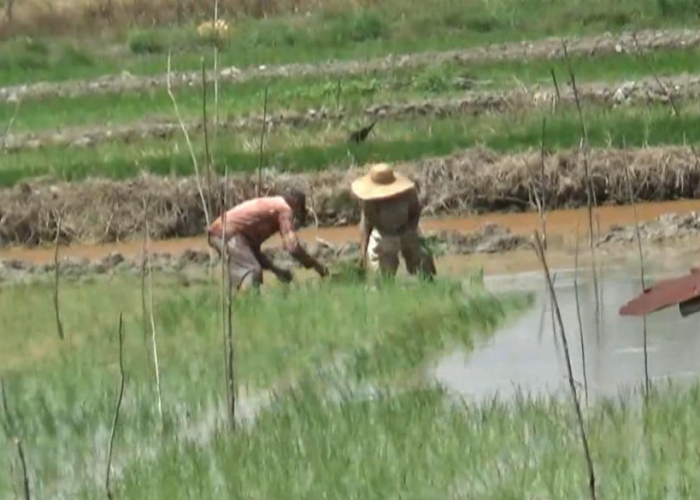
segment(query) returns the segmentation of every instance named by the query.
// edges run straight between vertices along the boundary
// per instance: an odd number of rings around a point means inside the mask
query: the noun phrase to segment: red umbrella
[[[644,292],[624,305],[618,313],[623,316],[644,316],[677,304],[683,317],[700,311],[700,269],[691,267],[690,274],[683,276],[661,281],[644,290]]]

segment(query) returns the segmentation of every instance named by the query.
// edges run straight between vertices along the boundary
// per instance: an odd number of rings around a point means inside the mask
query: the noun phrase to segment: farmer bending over
[[[353,182],[350,189],[360,201],[362,210],[360,226],[361,234],[361,265],[364,266],[367,256],[373,272],[380,271],[383,276],[395,277],[399,264],[399,251],[402,255],[408,272],[412,275],[419,273],[429,279],[436,275],[436,267],[432,256],[421,242],[421,233],[418,226],[422,210],[415,185],[411,180],[393,171],[387,163],[374,164],[369,173]]]
[[[313,268],[322,278],[328,275],[328,269],[308,254],[300,244],[295,233],[295,217],[302,227],[306,220],[306,200],[304,192],[294,189],[290,189],[280,196],[255,198],[241,203],[226,212],[226,227],[224,239],[224,222],[221,216],[212,222],[208,230],[208,244],[223,258],[224,244],[228,255],[229,285],[243,291],[252,287],[257,290],[263,281],[263,270],[268,270],[274,273],[281,282],[289,283],[293,277],[291,271],[278,267],[261,252],[261,245],[276,232],[280,233],[286,251],[305,268]]]

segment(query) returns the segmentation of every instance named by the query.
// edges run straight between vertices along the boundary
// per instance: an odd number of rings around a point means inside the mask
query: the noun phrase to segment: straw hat
[[[395,173],[391,167],[386,163],[379,163],[372,166],[369,173],[355,180],[351,185],[351,190],[356,197],[362,200],[377,200],[392,197],[403,193],[415,188],[415,184],[408,178],[400,174]]]

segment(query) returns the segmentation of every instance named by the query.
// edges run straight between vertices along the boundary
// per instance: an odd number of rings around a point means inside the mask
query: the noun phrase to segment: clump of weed
[[[50,64],[50,53],[49,46],[42,40],[31,37],[19,37],[5,43],[2,51],[0,51],[0,71],[19,71],[40,70],[47,69]]]
[[[166,53],[171,43],[169,36],[163,31],[157,30],[134,30],[129,34],[127,42],[129,49],[135,54],[159,54]]]
[[[656,0],[656,5],[659,12],[664,18],[676,18],[689,17],[697,18],[700,14],[700,0]]]

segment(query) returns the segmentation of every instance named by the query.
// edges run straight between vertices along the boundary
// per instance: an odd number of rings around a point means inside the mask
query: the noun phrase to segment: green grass
[[[647,27],[693,26],[697,8],[691,0],[625,0],[612,5],[602,0],[589,1],[571,0],[554,4],[548,0],[503,0],[487,3],[474,1],[438,0],[428,10],[417,0],[402,0],[367,9],[320,10],[308,16],[278,17],[262,20],[243,20],[234,26],[232,39],[221,51],[221,66],[240,66],[297,62],[314,62],[330,58],[353,59],[416,51],[446,49],[513,40],[532,39],[554,35],[578,35]],[[192,36],[193,29],[161,29],[133,32],[120,43],[132,53],[124,55],[122,51],[109,51],[93,40],[84,41],[82,49],[72,56],[66,56],[66,44],[42,39],[28,44],[20,39],[3,43],[0,47],[0,85],[40,80],[55,81],[71,78],[84,78],[127,70],[136,74],[151,74],[164,72],[168,46],[180,51],[179,68],[193,70],[199,67],[200,55],[212,53]]]
[[[512,89],[518,80],[526,85],[538,83],[551,84],[550,68],[554,68],[561,86],[569,80],[564,61],[495,62],[465,65],[452,62],[432,67],[399,70],[392,72],[370,72],[343,78],[338,101],[338,79],[324,76],[270,80],[268,107],[270,113],[286,110],[305,111],[322,107],[334,110],[339,102],[350,113],[359,113],[372,104],[464,95],[463,80],[475,81],[474,90],[491,90]],[[171,101],[165,89],[144,92],[117,94],[89,94],[71,98],[52,97],[25,101],[12,127],[14,132],[47,130],[65,128],[128,124],[150,119],[176,120]],[[669,50],[638,58],[632,55],[609,55],[596,58],[572,57],[572,64],[579,82],[602,80],[619,81],[650,77],[649,64],[661,76],[695,71],[700,50]],[[221,83],[219,101],[220,116],[234,118],[248,113],[262,114],[265,80],[258,79],[238,84]],[[202,109],[201,89],[184,87],[175,91],[180,112],[187,119],[201,119]],[[0,124],[9,121],[16,110],[14,104],[0,104]],[[209,114],[213,115],[214,105],[213,82],[207,90]]]
[[[508,403],[496,400],[478,405],[451,405],[443,391],[432,389],[415,390],[394,396],[382,395],[370,402],[345,397],[340,404],[327,403],[319,392],[308,389],[279,400],[272,411],[264,411],[254,428],[232,435],[222,431],[205,444],[188,441],[164,443],[151,438],[148,448],[155,448],[155,459],[134,460],[124,471],[124,481],[118,490],[124,497],[173,498],[209,498],[223,494],[231,498],[308,499],[335,498],[362,499],[399,498],[476,498],[494,500],[530,498],[587,498],[586,470],[578,433],[568,399],[522,397]],[[592,409],[587,419],[591,449],[597,472],[598,498],[638,499],[667,498],[676,490],[679,498],[696,498],[700,491],[700,480],[696,473],[700,421],[695,410],[700,400],[700,389],[696,385],[690,392],[671,387],[654,395],[647,417],[650,424],[648,434],[642,434],[642,419],[628,397],[619,402],[607,401]],[[98,496],[95,487],[83,490],[84,495]]]
[[[67,339],[62,345],[56,335],[50,284],[6,287],[0,297],[4,326],[0,344],[4,362],[0,368],[34,476],[34,497],[56,497],[61,489],[95,487],[94,479],[103,471],[106,431],[110,421],[118,379],[117,319],[124,312],[126,391],[115,460],[148,452],[158,434],[148,339],[142,329],[140,280],[123,276],[78,284],[65,281],[61,293],[61,313]],[[465,292],[458,281],[439,280],[429,285],[402,279],[368,292],[361,283],[322,284],[315,280],[295,284],[293,290],[268,286],[261,297],[245,297],[235,303],[234,312],[237,382],[241,388],[283,387],[283,383],[303,378],[323,382],[322,368],[334,379],[333,361],[343,355],[350,383],[364,384],[377,379],[394,380],[419,368],[424,362],[451,346],[470,345],[477,334],[487,335],[510,314],[532,303],[530,296],[513,295],[496,298],[474,284]],[[183,287],[164,279],[156,281],[154,316],[157,334],[164,406],[165,448],[178,444],[178,435],[199,420],[213,434],[215,425],[204,420],[221,416],[217,405],[225,399],[219,293],[216,280],[208,284]],[[8,496],[10,489],[7,474],[0,474],[0,496]],[[0,470],[8,471],[9,452],[0,454]],[[10,449],[3,435],[0,446]]]
[[[267,287],[262,299],[242,298],[235,306],[235,330],[240,333],[237,342],[241,381],[255,385],[268,384],[288,373],[310,370],[333,355],[353,347],[362,351],[379,346],[385,341],[400,344],[405,337],[432,329],[434,334],[425,336],[420,352],[428,353],[441,343],[441,335],[449,336],[458,330],[464,334],[459,340],[469,342],[472,327],[489,329],[505,310],[487,295],[478,295],[472,302],[464,303],[458,282],[439,282],[432,286],[400,280],[397,284],[388,284],[373,292],[367,292],[355,283],[341,283],[322,286],[301,282],[289,288]],[[89,362],[90,369],[104,369],[104,364],[114,362],[116,321],[120,311],[124,311],[131,365],[143,365],[140,280],[124,277],[67,284],[61,293],[63,324],[69,338],[67,346],[60,346],[56,337],[50,287],[37,284],[7,288],[0,298],[7,328],[0,340],[0,350],[5,354],[0,374],[25,369],[39,361],[50,370],[72,370],[64,355]],[[198,362],[219,354],[220,328],[219,286],[215,283],[185,287],[165,278],[155,291],[156,308],[155,316],[165,369],[172,363]],[[420,306],[416,287],[421,287]],[[329,323],[329,314],[337,324]],[[275,283],[272,275],[265,277]]]
[[[281,132],[267,137],[265,164],[286,172],[315,172],[333,167],[342,168],[371,161],[411,161],[429,157],[445,155],[478,145],[485,145],[497,151],[514,152],[533,147],[539,148],[543,112],[528,111],[521,114],[513,114],[379,123],[369,142],[351,146],[345,142],[346,130],[321,125],[290,134]],[[64,147],[49,147],[37,150],[26,150],[9,156],[0,169],[0,186],[10,186],[33,177],[49,175],[59,179],[74,181],[94,176],[116,179],[126,179],[145,171],[160,175],[192,175],[193,169],[184,139],[180,136],[169,141],[153,139],[134,144],[105,143],[94,149],[68,149]],[[608,110],[588,106],[585,110],[591,146],[635,146],[677,144],[700,140],[700,117],[687,107],[679,118],[671,116],[667,106],[659,105],[647,109],[631,108]],[[254,172],[258,165],[258,138],[254,132],[227,134],[218,140],[216,153],[217,171],[222,174],[227,164],[230,173]],[[580,124],[576,111],[570,108],[554,116],[547,114],[546,147],[553,149],[577,147],[580,141]],[[201,160],[204,140],[197,137],[192,140]]]

